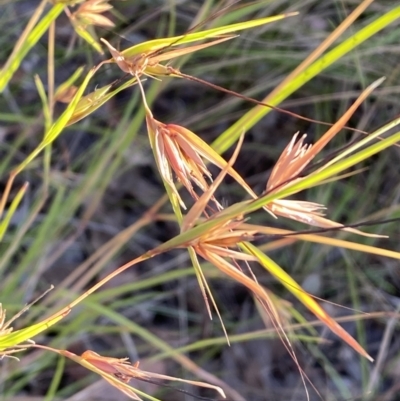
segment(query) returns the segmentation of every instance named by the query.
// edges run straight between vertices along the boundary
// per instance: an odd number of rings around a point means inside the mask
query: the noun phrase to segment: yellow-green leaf
[[[67,314],[61,314],[55,316],[50,319],[47,319],[41,322],[20,330],[4,335],[0,335],[0,351],[4,351],[8,348],[11,348],[16,346],[33,338],[62,319]]]
[[[159,50],[169,46],[176,46],[210,38],[243,30],[266,24],[283,19],[287,17],[294,16],[299,13],[292,13],[285,14],[259,19],[251,20],[215,28],[207,30],[174,37],[157,39],[138,44],[122,51],[121,53],[126,59],[140,54]]]
[[[104,52],[100,44],[95,36],[89,30],[84,28],[83,26],[78,23],[74,23],[73,26],[76,33],[95,49],[98,53],[103,54],[104,54]]]
[[[348,38],[333,49],[321,57],[308,67],[302,71],[285,85],[279,91],[275,96],[268,96],[261,101],[274,106],[278,105],[306,83],[326,69],[335,62],[344,56],[366,40],[393,22],[400,17],[400,5],[391,10]],[[222,153],[230,147],[238,138],[244,130],[247,131],[259,121],[263,117],[271,111],[268,107],[256,106],[244,115],[215,140],[212,146],[218,153]]]
[[[29,32],[23,32],[26,36],[19,46],[15,46],[14,50],[0,72],[0,92],[2,92],[15,72],[19,67],[23,59],[26,55],[45,33],[48,29],[51,23],[57,18],[64,8],[64,4],[55,4],[44,18]],[[47,2],[41,2],[45,4]]]
[[[0,241],[1,241],[15,212],[23,197],[28,187],[28,183],[25,183],[20,189],[14,198],[12,202],[7,211],[7,213],[2,221],[1,220],[0,227]]]
[[[255,246],[249,243],[244,243],[240,246],[243,250],[256,257],[261,265],[277,279],[313,313],[337,335],[354,349],[369,360],[373,360],[357,341],[346,332],[336,321],[332,319],[310,295],[304,291],[298,283],[276,263]]]
[[[107,92],[112,88],[112,84],[99,88],[87,95],[81,98],[77,105],[66,126],[69,126],[77,122],[86,117],[92,113],[104,104],[114,96],[121,91],[131,86],[136,84],[136,77],[133,77],[128,81],[111,92]]]
[[[82,84],[75,95],[73,100],[68,106],[64,112],[45,134],[44,138],[41,142],[31,153],[13,172],[16,175],[22,171],[43,149],[54,141],[66,126],[73,114],[77,105],[83,94],[90,80],[93,76],[96,70],[95,68],[90,70]]]

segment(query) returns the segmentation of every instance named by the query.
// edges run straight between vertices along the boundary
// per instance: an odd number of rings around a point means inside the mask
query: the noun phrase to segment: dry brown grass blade
[[[338,132],[344,128],[344,126],[356,110],[367,97],[379,86],[383,83],[386,78],[382,77],[371,84],[365,89],[351,106],[333,126],[312,146],[310,153],[315,154],[311,157],[313,157],[323,149],[326,145]],[[319,169],[319,170],[323,170],[323,166]]]
[[[243,134],[239,139],[238,143],[232,156],[230,160],[222,170],[214,181],[210,186],[195,203],[183,219],[181,227],[181,232],[187,231],[189,229],[194,226],[196,222],[201,215],[203,213],[209,202],[213,197],[216,190],[222,182],[228,172],[233,165],[237,158],[242,145],[244,138]]]

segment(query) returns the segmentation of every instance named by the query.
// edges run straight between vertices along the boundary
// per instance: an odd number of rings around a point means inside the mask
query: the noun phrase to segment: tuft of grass
[[[154,9],[142,1],[72,0],[44,0],[34,9],[21,2],[3,1],[3,61],[0,76],[2,134],[0,174],[2,178],[0,244],[0,351],[3,358],[4,396],[10,398],[23,392],[50,400],[70,396],[89,388],[91,370],[130,398],[155,400],[165,397],[134,380],[174,379],[195,396],[258,400],[288,398],[301,393],[301,399],[389,396],[396,382],[396,373],[384,367],[395,362],[396,344],[391,343],[397,316],[396,304],[399,224],[398,116],[398,6],[365,0],[356,6],[351,2],[310,2],[264,1],[207,1],[200,4],[167,2]],[[69,363],[79,363],[85,369],[74,375]],[[233,156],[220,156],[234,146]],[[110,51],[110,60],[98,55]]]

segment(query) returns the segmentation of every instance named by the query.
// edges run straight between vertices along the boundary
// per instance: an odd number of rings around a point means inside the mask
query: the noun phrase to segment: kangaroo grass
[[[325,325],[367,360],[372,361],[364,327],[355,315],[350,318],[357,323],[357,340],[320,305],[321,298],[306,291],[286,265],[271,255],[272,251],[303,242],[317,251],[310,268],[333,247],[339,248],[345,261],[351,304],[358,310],[363,309],[363,295],[357,288],[358,280],[368,286],[367,274],[357,276],[354,261],[347,253],[349,249],[382,258],[399,259],[400,253],[380,246],[386,237],[385,231],[365,232],[344,223],[340,212],[356,193],[349,191],[336,202],[334,188],[340,188],[341,182],[370,174],[362,164],[400,141],[400,133],[394,132],[400,120],[395,118],[371,134],[350,125],[349,121],[385,79],[369,76],[362,82],[373,82],[332,122],[320,122],[330,127],[313,145],[307,143],[305,134],[294,133],[272,168],[268,180],[262,179],[262,190],[257,193],[239,171],[248,131],[272,109],[310,123],[317,120],[277,107],[286,98],[347,54],[400,17],[400,7],[387,8],[380,17],[374,12],[374,20],[357,21],[363,12],[374,5],[371,0],[364,1],[296,68],[261,101],[250,98],[164,63],[176,58],[185,61],[216,46],[220,49],[235,47],[236,32],[266,25],[289,24],[301,15],[288,10],[275,16],[255,18],[254,13],[263,12],[262,2],[231,9],[228,3],[205,2],[198,12],[194,28],[185,34],[175,35],[177,9],[171,4],[168,26],[170,37],[146,41],[121,51],[104,38],[99,41],[94,26],[113,27],[117,6],[106,0],[58,1],[41,1],[0,72],[0,92],[13,91],[17,72],[32,49],[48,31],[48,83],[35,75],[36,97],[41,107],[37,121],[43,124],[43,133],[21,140],[16,156],[8,157],[3,169],[4,187],[0,202],[0,237],[4,241],[1,265],[3,302],[29,297],[52,266],[57,266],[62,256],[82,239],[89,226],[98,224],[93,216],[108,217],[107,195],[125,190],[120,188],[124,175],[135,163],[129,157],[145,153],[131,146],[141,141],[139,125],[146,123],[149,146],[153,152],[155,165],[165,189],[157,191],[159,201],[143,209],[148,211],[116,233],[64,278],[59,278],[56,290],[31,309],[30,320],[19,313],[6,322],[6,309],[0,308],[0,356],[9,358],[24,354],[29,349],[38,349],[65,357],[96,373],[131,399],[157,399],[136,388],[132,379],[177,381],[216,391],[222,397],[245,400],[240,393],[205,368],[201,368],[184,353],[203,348],[208,344],[221,344],[221,339],[208,338],[182,346],[173,346],[117,310],[130,304],[122,295],[189,275],[196,276],[208,318],[217,315],[227,344],[256,338],[258,333],[250,331],[241,337],[231,335],[232,325],[226,323],[223,309],[210,280],[216,277],[223,283],[227,280],[248,289],[259,317],[281,342],[297,369],[307,400],[309,384],[320,395],[297,352],[298,343],[304,342],[314,355],[330,360],[316,345],[324,342],[299,310],[267,286],[263,272],[268,272]],[[206,85],[257,104],[218,136],[212,145],[182,123],[165,122],[153,102],[161,97],[161,91],[174,77]],[[82,331],[83,322],[100,336],[106,336],[107,329],[95,322],[100,315],[141,338],[148,350],[158,350],[158,358],[169,357],[206,383],[140,369],[139,363],[106,352],[87,349],[72,352],[73,337]],[[100,54],[104,43],[113,58],[101,62],[84,74],[85,69],[76,66],[60,85],[55,62],[57,50],[57,18],[63,12],[71,24],[71,29]],[[117,119],[116,128],[98,130],[96,147],[70,163],[69,156],[60,150],[72,131],[78,138],[81,130],[90,132],[95,113],[102,106],[108,106],[127,89],[135,93]],[[194,271],[178,270],[129,285],[99,290],[112,280],[125,280],[128,268],[134,274],[180,251],[186,251]],[[310,168],[311,163],[344,128],[367,135]],[[92,80],[102,66],[114,63],[130,77],[120,79],[92,90]],[[166,230],[166,238],[140,245],[141,231],[150,229],[154,222],[166,222],[177,227],[178,233]],[[246,192],[248,198],[234,202],[223,202],[220,193],[227,177]],[[307,233],[269,226],[282,224],[282,218],[323,229],[326,233]],[[47,396],[56,395],[63,368],[61,361]],[[330,364],[330,374],[342,395],[348,396],[338,373]],[[377,213],[388,219],[398,213],[398,201],[393,196],[392,208]],[[368,220],[369,207],[354,214],[355,221]],[[368,387],[367,362],[361,362],[364,389]],[[287,198],[307,189],[311,200]],[[369,193],[381,193],[372,173]],[[228,161],[220,154],[235,144],[235,149]],[[294,333],[296,319],[308,333]],[[287,237],[265,242],[265,235],[282,235]],[[138,294],[137,303],[152,299],[149,294]],[[173,216],[160,210],[167,202],[171,205]],[[332,219],[325,217],[325,204],[333,208]],[[25,202],[31,203],[28,213],[20,214]],[[347,235],[360,235],[360,242],[348,240]],[[67,105],[58,113],[56,102],[63,102]],[[305,250],[297,254],[298,261],[305,260]],[[331,48],[350,27],[346,38]],[[113,270],[101,271],[108,263],[113,263]],[[25,181],[33,181],[32,196]],[[147,189],[151,187],[151,176],[144,180]],[[21,124],[29,124],[29,119],[21,115]],[[385,317],[384,312],[364,317]],[[325,196],[314,196],[327,187]],[[13,330],[16,317],[21,328]],[[45,337],[54,330],[54,340]],[[26,385],[22,379],[15,389]],[[261,214],[264,225],[256,221]]]

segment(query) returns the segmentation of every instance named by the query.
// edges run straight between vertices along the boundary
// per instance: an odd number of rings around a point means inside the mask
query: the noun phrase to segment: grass
[[[297,130],[308,133],[310,142],[316,143],[330,127],[255,105],[192,81],[164,76],[157,80],[146,77],[143,98],[137,84],[111,97],[103,92],[87,95],[124,75],[115,64],[104,65],[92,76],[88,70],[105,58],[79,36],[71,41],[75,31],[63,12],[64,4],[28,10],[26,1],[3,2],[2,69],[0,74],[2,135],[0,168],[4,205],[0,266],[0,300],[9,318],[53,285],[54,289],[11,324],[17,330],[14,335],[3,328],[0,343],[2,353],[31,346],[25,342],[30,337],[41,347],[18,352],[19,361],[5,357],[2,364],[4,400],[25,394],[43,399],[67,399],[78,393],[90,396],[95,371],[120,389],[113,398],[135,397],[129,385],[164,401],[182,396],[168,389],[149,387],[139,381],[121,382],[121,362],[82,353],[89,349],[109,358],[140,359],[142,370],[221,386],[230,400],[318,399],[318,395],[308,383],[308,396],[297,365],[301,366],[323,399],[388,399],[396,389],[398,346],[392,339],[397,322],[399,223],[382,221],[399,218],[399,180],[396,117],[398,113],[398,8],[390,2],[372,2],[358,18],[345,20],[356,7],[351,1],[297,2],[276,1],[240,2],[218,13],[222,2],[206,1],[202,5],[166,3],[154,10],[145,1],[110,2],[113,8],[103,13],[117,26],[96,29],[98,37],[104,37],[116,48],[148,53],[151,39],[182,35],[193,22],[206,21],[196,29],[203,30],[295,11],[300,15],[244,30],[239,37],[180,57],[170,63],[181,71],[308,118],[335,124],[370,84],[385,75],[387,80],[366,97],[345,125],[371,133],[393,121],[378,135],[385,140],[374,140],[347,156],[342,147],[366,137],[351,130],[341,130],[318,157],[323,163],[304,172],[302,181],[289,181],[252,203],[237,203],[249,198],[231,177],[204,190],[205,196],[194,202],[183,188],[179,191],[190,212],[182,210],[165,173],[161,177],[147,141],[145,117],[186,127],[203,139],[228,160],[242,132],[247,132],[234,167],[258,195],[263,192],[268,178],[281,153]],[[220,230],[220,222],[230,222],[242,213],[252,217],[247,223],[257,225],[256,246],[266,252],[252,268],[264,290],[222,263],[215,255],[207,253],[210,230]],[[390,238],[368,238],[337,230],[314,234],[314,238],[278,235],[270,226],[288,230],[316,229],[283,217],[276,220],[259,208],[288,196],[327,205],[329,219],[345,224],[369,221],[378,223],[358,229]],[[296,290],[295,281],[312,294],[331,303],[318,302],[378,361],[372,364],[314,320],[313,313],[327,320],[306,293]],[[54,90],[86,63],[75,83],[81,90],[67,105],[53,104]],[[230,348],[214,311],[210,322],[196,277],[205,286],[202,274],[207,278],[231,343]],[[71,303],[122,265],[136,259],[142,261],[123,272],[69,310]],[[215,191],[225,209],[219,217],[194,224]],[[214,399],[219,397],[215,392],[181,384],[177,387]],[[348,21],[348,29],[321,45],[342,21]],[[319,172],[314,170],[326,164],[338,148],[341,160]],[[178,43],[164,38],[160,46],[184,43],[196,34],[188,33]],[[321,185],[321,181],[352,171],[353,175]],[[25,37],[22,33],[37,12],[38,17]],[[144,43],[137,48],[117,34]],[[224,173],[232,174],[232,166],[221,164]],[[52,22],[60,14],[53,39]],[[307,58],[315,48],[321,53],[313,59]],[[220,169],[211,168],[215,184]],[[305,60],[309,61],[295,74],[291,73]],[[104,382],[103,394],[112,390],[108,383]],[[83,118],[67,127],[73,116]],[[249,245],[241,243],[241,249],[251,253]],[[201,250],[194,240],[203,237]],[[105,105],[95,110],[98,99]],[[143,109],[144,98],[151,111]],[[362,244],[371,246],[360,253]],[[248,238],[238,237],[234,245]],[[78,32],[91,42],[85,31]]]

